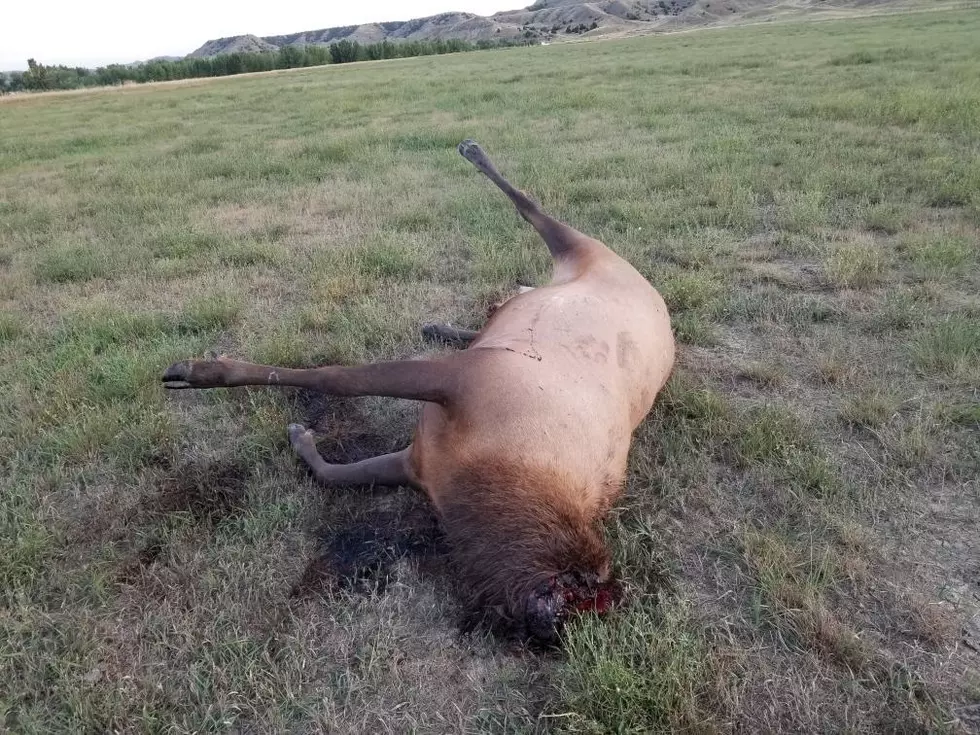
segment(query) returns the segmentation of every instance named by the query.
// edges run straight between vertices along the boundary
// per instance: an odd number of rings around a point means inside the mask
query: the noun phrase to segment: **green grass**
[[[190,332],[203,332],[211,330],[221,330],[230,328],[239,316],[242,308],[239,298],[232,294],[219,292],[214,294],[191,297],[185,305],[182,311],[177,318],[178,329]]]
[[[16,732],[348,731],[353,732],[943,732],[976,691],[975,521],[980,512],[977,386],[980,381],[980,137],[980,14],[962,10],[809,23],[791,23],[303,70],[242,78],[2,100],[0,113],[0,729]],[[164,395],[158,377],[171,361],[214,352],[288,365],[400,358],[426,351],[418,327],[432,320],[479,328],[490,306],[520,286],[546,283],[551,265],[546,250],[504,199],[454,151],[467,136],[480,140],[509,176],[556,214],[622,253],[663,292],[681,345],[676,374],[635,439],[625,496],[612,513],[609,536],[632,603],[607,620],[581,619],[562,653],[521,652],[494,638],[461,634],[446,561],[408,553],[354,589],[332,584],[318,563],[336,541],[364,527],[394,534],[417,527],[424,504],[413,492],[324,491],[309,480],[287,450],[286,423],[317,423],[324,453],[344,462],[403,447],[410,439],[417,407],[394,400],[313,400],[301,393],[256,390]]]
[[[0,343],[14,340],[22,335],[25,329],[23,322],[15,313],[0,312]]]
[[[960,377],[967,382],[980,374],[980,319],[976,314],[951,315],[929,325],[912,345],[913,360],[919,369],[954,377]]]
[[[762,462],[785,462],[792,454],[808,449],[812,442],[809,433],[797,416],[783,408],[764,406],[753,408],[748,412],[735,436],[735,451],[739,461],[744,464],[750,464]]]
[[[927,235],[911,235],[902,244],[902,252],[913,265],[917,274],[921,274],[921,278],[930,278],[941,279],[966,274],[977,260],[977,244],[965,235],[956,233],[931,233]]]
[[[84,247],[59,247],[41,253],[35,268],[35,274],[39,283],[62,283],[87,281],[107,275],[110,269],[106,258],[101,254]]]
[[[608,731],[658,733],[712,729],[718,725],[706,716],[720,672],[720,663],[712,655],[710,645],[696,623],[688,606],[674,598],[666,598],[658,604],[653,600],[611,621],[590,620],[581,626],[567,649],[567,658],[559,672],[560,692],[570,710],[559,723],[572,732],[604,732]],[[737,688],[737,681],[731,681],[728,686]]]

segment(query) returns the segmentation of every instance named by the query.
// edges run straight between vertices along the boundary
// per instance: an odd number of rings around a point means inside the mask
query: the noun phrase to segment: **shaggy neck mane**
[[[519,616],[529,592],[542,582],[564,572],[576,570],[598,572],[608,558],[596,517],[585,506],[586,492],[559,471],[495,464],[490,474],[483,463],[480,469],[462,469],[455,478],[455,491],[441,510],[445,532],[472,604],[477,607],[496,609],[509,617]]]

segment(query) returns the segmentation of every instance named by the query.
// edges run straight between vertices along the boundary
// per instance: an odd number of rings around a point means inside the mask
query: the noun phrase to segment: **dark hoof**
[[[298,444],[302,445],[308,440],[312,438],[312,433],[304,425],[294,423],[288,425],[287,430],[288,436],[291,444],[295,449]]]
[[[170,389],[188,389],[194,387],[190,381],[192,367],[190,361],[181,361],[172,365],[167,369],[162,377],[162,382],[165,388]]]
[[[479,169],[482,173],[488,173],[494,169],[488,156],[477,142],[467,139],[460,143],[458,147],[459,153]]]
[[[461,155],[469,160],[472,160],[471,156],[481,154],[482,150],[479,144],[475,141],[471,139],[467,139],[458,144],[458,150]]]
[[[470,330],[456,328],[449,325],[439,324],[425,324],[422,329],[422,334],[425,339],[446,344],[451,346],[464,347],[468,345],[477,338],[478,333]]]
[[[290,424],[287,429],[288,436],[290,444],[296,454],[308,464],[314,463],[319,456],[313,432],[300,424]]]
[[[421,333],[424,338],[433,341],[443,341],[444,338],[443,325],[437,324],[425,324],[422,328]]]
[[[227,365],[219,358],[218,360],[188,360],[175,363],[166,370],[162,378],[162,382],[167,389],[196,389],[226,387],[227,383]]]

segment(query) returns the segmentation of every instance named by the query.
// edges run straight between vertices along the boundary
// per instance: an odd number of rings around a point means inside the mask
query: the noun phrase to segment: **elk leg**
[[[422,333],[425,338],[434,341],[439,341],[451,346],[460,347],[464,347],[468,345],[478,337],[479,332],[471,330],[456,328],[449,325],[435,324],[425,324],[422,329]]]
[[[351,367],[331,366],[308,369],[297,369],[253,364],[219,357],[215,361],[192,360],[175,363],[163,374],[162,381],[167,389],[195,389],[257,385],[295,386],[337,396],[363,396],[372,395],[444,403],[448,401],[455,369],[447,360],[411,360],[375,363]]]
[[[298,424],[291,424],[288,429],[290,443],[297,455],[305,461],[319,482],[329,486],[358,485],[398,486],[415,484],[407,465],[410,449],[376,457],[350,464],[331,464],[326,462],[318,452],[312,432]]]
[[[477,142],[465,139],[458,147],[460,154],[469,161],[509,197],[516,207],[520,215],[534,227],[545,242],[554,258],[572,257],[595,241],[569,226],[542,212],[538,204],[525,193],[512,185],[498,170]]]
[[[423,337],[429,340],[441,342],[453,347],[464,348],[477,339],[480,331],[458,328],[448,325],[431,323],[423,326],[422,333]],[[494,312],[515,297],[535,290],[534,287],[519,286],[516,294],[511,295],[492,305],[490,311]]]

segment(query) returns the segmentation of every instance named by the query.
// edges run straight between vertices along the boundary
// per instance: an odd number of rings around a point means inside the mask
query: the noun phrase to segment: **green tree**
[[[337,64],[346,63],[357,61],[360,53],[360,44],[355,41],[353,42],[347,39],[345,39],[330,45],[330,53],[332,62]]]
[[[31,57],[28,61],[28,71],[24,73],[24,84],[27,89],[38,91],[46,90],[50,88],[50,76],[46,68]]]
[[[394,43],[387,39],[380,43],[364,45],[345,39],[330,45],[286,46],[275,52],[243,53],[239,52],[212,57],[167,61],[159,60],[131,66],[114,64],[92,70],[83,67],[45,66],[32,58],[28,60],[29,71],[0,74],[0,94],[24,90],[72,89],[98,85],[117,85],[129,82],[145,82],[229,75],[283,68],[291,68],[358,61],[370,59],[375,60],[424,55],[452,53],[517,45],[521,42],[505,40],[481,40],[475,44],[457,39],[426,41],[403,41]]]
[[[278,53],[277,68],[296,68],[304,65],[305,57],[304,49],[300,47],[288,45],[279,49]]]

